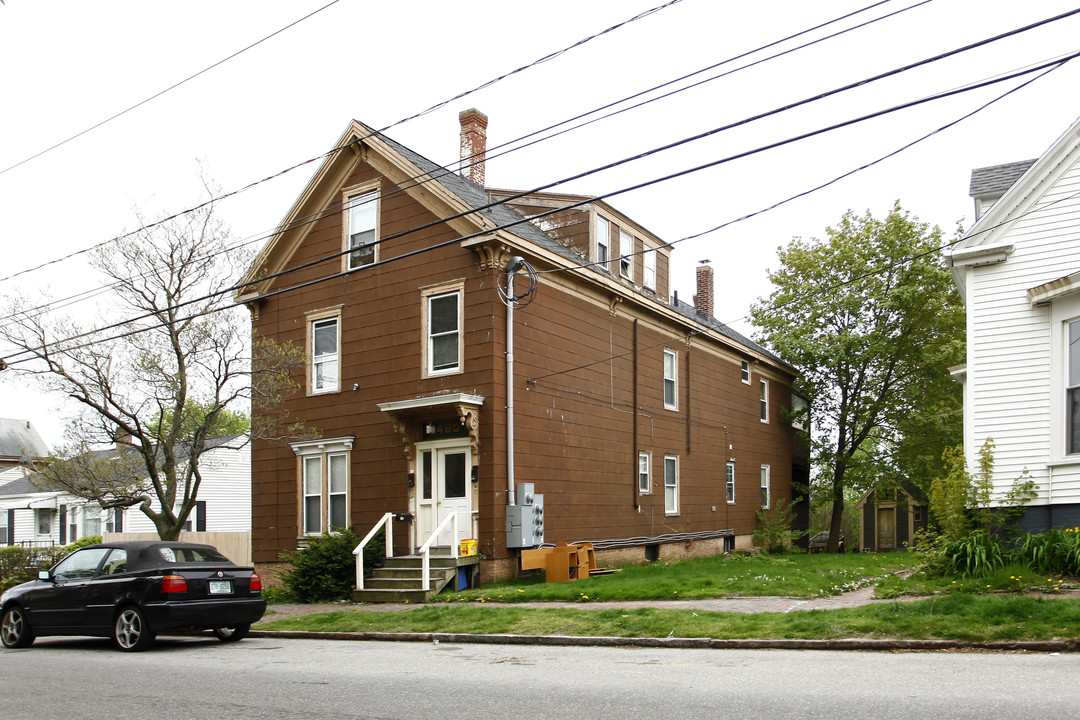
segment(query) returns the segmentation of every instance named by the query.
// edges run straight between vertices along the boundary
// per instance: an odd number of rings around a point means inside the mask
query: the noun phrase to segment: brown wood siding
[[[596,540],[715,530],[747,535],[756,527],[761,464],[771,466],[772,501],[791,498],[792,429],[783,421],[782,400],[789,397],[790,377],[777,368],[759,365],[770,382],[770,423],[760,423],[756,378],[749,386],[740,381],[741,351],[704,336],[682,339],[696,327],[666,316],[661,308],[632,300],[613,305],[611,295],[572,272],[542,277],[535,302],[515,312],[516,481],[533,483],[546,499],[546,541]],[[377,403],[450,393],[468,393],[486,398],[479,412],[479,481],[477,485],[480,551],[490,558],[505,558],[506,452],[505,307],[497,296],[494,272],[481,269],[478,254],[455,243],[401,262],[390,262],[261,301],[254,325],[257,333],[305,345],[308,311],[341,305],[340,392],[309,397],[304,389],[288,402],[289,410],[328,438],[353,435],[349,520],[361,535],[384,513],[408,510],[407,461],[403,441]],[[255,562],[274,562],[281,551],[295,548],[300,534],[297,457],[287,443],[256,442],[253,448],[253,549]],[[464,281],[464,373],[422,378],[421,288],[456,280]],[[432,221],[435,217],[408,194],[385,188],[380,214],[380,238]],[[334,211],[319,220],[287,266],[292,267],[341,252],[342,212]],[[444,224],[383,244],[381,261],[457,237]],[[678,351],[678,410],[665,410],[663,398],[663,348]],[[663,474],[665,454],[679,457],[679,514],[665,514]],[[339,272],[341,263],[338,258],[275,281],[280,288]],[[651,452],[652,493],[636,496],[638,451]],[[736,459],[737,504],[728,505],[725,495],[725,464]],[[375,179],[374,171],[362,167],[347,180],[346,187]],[[667,258],[658,253],[658,275],[666,284]],[[398,531],[398,548],[405,547],[405,533]],[[304,386],[304,372],[295,377]]]

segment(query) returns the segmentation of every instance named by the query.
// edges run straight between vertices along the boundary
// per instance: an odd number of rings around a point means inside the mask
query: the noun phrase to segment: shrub
[[[0,592],[16,585],[35,579],[39,571],[48,569],[65,556],[72,550],[71,546],[40,546],[34,547],[14,546],[0,547]]]
[[[756,544],[762,547],[766,553],[774,554],[783,553],[790,551],[794,540],[805,535],[805,531],[795,531],[791,529],[792,521],[792,510],[791,503],[784,499],[780,499],[772,507],[760,509],[757,513],[759,526],[753,533]]]
[[[1018,554],[1023,562],[1030,568],[1039,572],[1075,575],[1080,574],[1080,528],[1062,529],[1053,528],[1038,534],[1027,534],[1022,541]]]
[[[945,543],[942,552],[948,564],[948,572],[961,578],[972,577],[981,577],[1006,565],[1006,554],[1000,540],[981,531],[974,531],[964,538]]]
[[[290,569],[281,572],[280,576],[292,596],[304,603],[334,602],[349,599],[355,586],[356,572],[353,551],[361,539],[349,529],[341,529],[334,534],[311,538],[306,548],[282,554],[282,559],[291,565]],[[375,562],[384,555],[384,533],[380,532],[364,549],[364,571],[368,572]]]

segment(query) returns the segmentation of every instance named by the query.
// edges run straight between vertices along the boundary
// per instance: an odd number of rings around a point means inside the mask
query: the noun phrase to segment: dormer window
[[[597,222],[596,245],[596,262],[601,269],[607,270],[607,264],[610,259],[610,223],[607,219],[597,216]]]
[[[630,234],[624,231],[620,231],[619,242],[619,270],[620,276],[630,281],[634,280],[633,279],[634,239]]]

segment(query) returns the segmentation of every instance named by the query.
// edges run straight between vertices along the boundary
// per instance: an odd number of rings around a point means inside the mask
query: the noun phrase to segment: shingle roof
[[[50,452],[48,447],[29,421],[13,419],[0,419],[0,457],[9,458],[24,458],[22,459],[45,457]]]
[[[1037,160],[1033,159],[976,169],[972,170],[969,197],[996,196],[1002,196]]]
[[[382,134],[371,130],[417,167],[442,185],[471,207],[477,208],[487,205],[490,201],[484,188],[470,180],[442,167]],[[582,259],[556,241],[529,221],[522,222],[523,217],[506,204],[502,203],[481,211],[501,227],[512,226],[507,229],[517,235],[570,260],[576,266]],[[668,306],[685,316],[698,322],[748,348],[761,354],[786,367],[793,367],[773,353],[712,318],[707,318],[693,307],[675,298]],[[640,295],[650,302],[666,303],[639,291]]]

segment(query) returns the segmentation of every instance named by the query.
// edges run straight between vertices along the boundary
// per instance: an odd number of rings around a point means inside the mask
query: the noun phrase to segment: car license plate
[[[230,580],[209,580],[209,590],[210,594],[232,594],[232,585]]]

